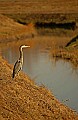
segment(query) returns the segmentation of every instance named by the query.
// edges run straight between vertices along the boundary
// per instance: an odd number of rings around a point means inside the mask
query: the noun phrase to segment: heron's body
[[[13,78],[22,70],[23,62],[23,53],[22,48],[30,47],[31,46],[27,46],[23,45],[24,46],[21,46],[19,50],[20,50],[20,57],[16,62],[13,69],[13,73],[12,78]]]

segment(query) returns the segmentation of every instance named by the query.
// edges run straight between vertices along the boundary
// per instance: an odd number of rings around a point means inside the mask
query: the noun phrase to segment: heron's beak
[[[31,46],[27,46],[25,47],[29,47]]]

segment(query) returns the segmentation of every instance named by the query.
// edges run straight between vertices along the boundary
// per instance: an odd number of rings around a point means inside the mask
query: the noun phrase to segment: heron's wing
[[[14,75],[19,73],[18,72],[22,69],[22,65],[20,60],[17,60],[14,66],[13,71],[13,78],[16,76]]]

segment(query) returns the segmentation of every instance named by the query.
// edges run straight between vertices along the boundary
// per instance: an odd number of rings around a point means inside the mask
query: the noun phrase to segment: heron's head
[[[31,46],[23,45],[21,45],[20,48],[21,51],[23,49],[21,48],[26,48]]]

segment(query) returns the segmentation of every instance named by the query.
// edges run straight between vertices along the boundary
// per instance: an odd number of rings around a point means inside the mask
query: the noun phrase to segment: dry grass
[[[27,23],[32,22],[34,23],[38,21],[40,22],[44,21],[55,22],[64,22],[73,21],[77,21],[78,24],[78,1],[76,0],[72,1],[74,0],[69,1],[71,0],[66,1],[64,0],[45,0],[47,1],[41,0],[29,0],[31,1],[27,0],[23,0],[21,3],[21,0],[17,0],[13,1],[9,0],[10,1],[5,0],[1,0],[0,3],[0,13],[3,14],[4,14],[12,18],[17,21],[19,21],[23,23]]]
[[[76,0],[72,1],[74,0],[69,1],[71,0],[66,1],[64,0],[58,0],[60,1],[56,0],[45,0],[47,1],[41,0],[35,0],[37,1],[33,0],[28,1],[30,0],[21,0],[23,1],[19,0],[12,1],[10,0],[1,0],[0,3],[1,8],[0,6],[0,12],[3,13],[17,13],[15,12],[20,13],[46,13],[44,12],[50,13],[54,13],[52,12],[56,13],[54,12],[59,13],[59,12],[62,13],[77,13],[78,11],[78,1]],[[31,9],[30,7],[31,5]]]
[[[28,24],[28,26],[20,24],[16,22],[15,22],[11,19],[7,17],[0,14],[0,42],[13,41],[11,40],[17,39],[17,40],[26,38],[27,36],[32,37],[33,34],[36,34],[33,24]]]
[[[55,49],[51,51],[52,57],[53,57],[57,60],[58,59],[64,59],[68,61],[71,61],[77,68],[78,64],[78,49],[71,50],[65,49]]]
[[[19,77],[16,77],[13,81],[11,76],[12,74],[12,66],[10,65],[4,60],[0,57],[0,120],[5,120],[3,119],[10,120],[30,120],[57,120],[55,119],[62,120],[66,119],[65,120],[69,119],[70,120],[74,120],[78,119],[78,115],[75,113],[70,109],[62,104],[57,100],[56,99],[50,91],[43,87],[39,87],[34,84],[29,78],[28,76],[24,75],[25,74],[21,72]]]

